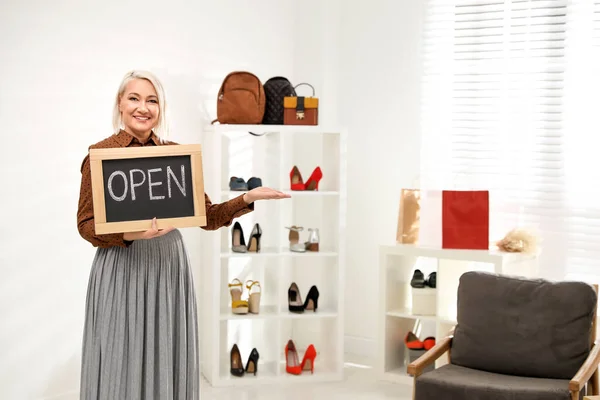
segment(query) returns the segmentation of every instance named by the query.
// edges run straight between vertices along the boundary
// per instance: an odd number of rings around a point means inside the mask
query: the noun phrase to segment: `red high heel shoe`
[[[315,348],[312,344],[310,345],[309,345],[304,355],[303,360],[301,364],[301,367],[302,371],[306,371],[310,370],[312,375],[314,372],[314,361],[317,355],[317,353]]]
[[[290,374],[300,375],[302,371],[302,367],[299,361],[297,351],[294,342],[290,339],[285,347],[286,365],[286,372]]]
[[[302,176],[297,166],[294,166],[290,172],[290,186],[292,191],[301,191],[305,190],[305,184],[304,184]]]
[[[318,190],[319,181],[323,178],[322,170],[317,166],[312,173],[305,185],[305,190]]]

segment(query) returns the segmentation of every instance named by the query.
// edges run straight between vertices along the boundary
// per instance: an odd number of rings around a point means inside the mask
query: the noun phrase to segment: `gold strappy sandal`
[[[242,300],[241,299],[242,294],[243,290],[243,285],[240,280],[236,278],[229,284],[230,292],[232,300],[232,312],[235,314],[247,314],[249,309],[248,301]]]

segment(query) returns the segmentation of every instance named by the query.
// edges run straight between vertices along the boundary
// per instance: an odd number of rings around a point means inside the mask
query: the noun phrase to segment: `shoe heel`
[[[256,348],[253,348],[247,362],[245,370],[246,373],[250,373],[256,376],[258,370],[258,366],[259,354]]]
[[[313,344],[309,345],[304,355],[303,362],[302,360],[301,367],[302,371],[310,371],[312,375],[314,372],[314,362],[317,355],[315,348]]]
[[[312,375],[313,373],[314,375],[314,359],[307,359],[305,364],[302,370],[305,371],[310,371]]]
[[[255,314],[259,314],[261,294],[259,293],[254,293],[250,295],[249,304],[249,312]]]
[[[307,305],[305,309],[305,310],[310,311],[316,312],[318,308],[318,298],[314,298],[314,299],[309,298],[308,300],[307,298]]]
[[[307,246],[307,250],[313,252],[318,252],[319,250],[319,243],[309,243]]]
[[[318,252],[319,250],[319,244],[320,240],[319,229],[317,228],[309,228],[309,235],[308,239],[305,243],[305,249],[308,251],[314,252]]]
[[[307,181],[305,185],[305,190],[309,191],[316,190],[318,191],[319,183],[323,176],[322,171],[320,167],[316,167]]]
[[[304,304],[304,309],[308,311],[313,310],[311,311],[316,312],[318,308],[318,305],[319,293],[318,289],[314,284],[310,289],[307,295],[306,300]]]
[[[249,312],[255,314],[259,314],[260,306],[261,295],[262,289],[259,281],[252,281],[250,280],[246,282],[246,287],[249,293],[248,298]],[[252,293],[252,288],[254,287],[258,288],[256,292]]]
[[[259,252],[260,250],[260,241],[262,234],[262,230],[259,224],[257,223],[256,223],[251,233],[247,249],[248,252]]]

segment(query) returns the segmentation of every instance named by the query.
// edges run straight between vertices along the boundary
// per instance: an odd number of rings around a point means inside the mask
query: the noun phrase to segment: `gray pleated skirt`
[[[180,232],[175,230],[159,238],[135,241],[129,248],[98,248],[94,259],[88,286],[83,344],[80,400],[199,400],[199,378],[197,312],[193,280],[189,261]]]

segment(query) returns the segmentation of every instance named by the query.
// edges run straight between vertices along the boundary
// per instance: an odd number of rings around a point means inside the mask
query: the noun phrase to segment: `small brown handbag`
[[[302,83],[295,86],[294,90],[299,86],[304,85],[311,87],[313,94],[311,97],[298,96],[292,97],[284,97],[284,125],[318,125],[318,98],[314,97],[315,93],[313,86],[307,83]]]

